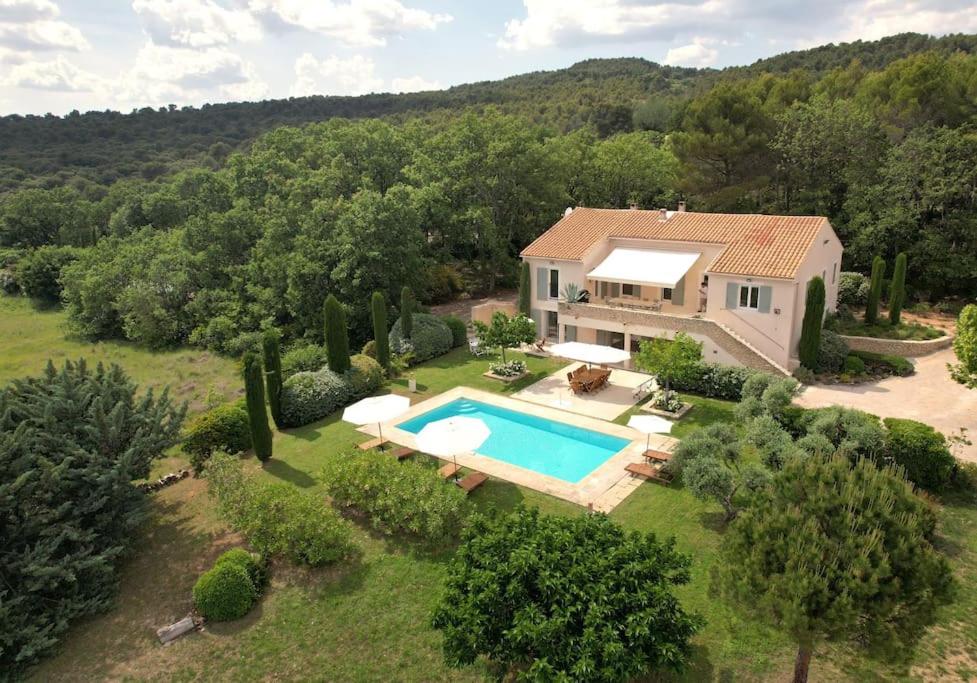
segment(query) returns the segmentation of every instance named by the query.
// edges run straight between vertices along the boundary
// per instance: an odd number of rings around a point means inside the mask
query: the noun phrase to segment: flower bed
[[[513,382],[524,377],[528,374],[528,368],[525,362],[521,360],[513,360],[503,363],[504,362],[491,363],[489,367],[489,371],[483,374],[483,376],[499,380],[505,382]]]

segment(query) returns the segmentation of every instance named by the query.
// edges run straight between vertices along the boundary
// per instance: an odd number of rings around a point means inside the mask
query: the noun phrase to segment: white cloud
[[[404,93],[437,90],[443,89],[439,81],[430,81],[420,76],[393,78],[391,81],[391,92],[398,93]]]
[[[372,59],[357,55],[347,58],[331,56],[323,60],[318,60],[309,53],[303,53],[295,62],[296,79],[289,93],[294,96],[321,95],[357,95],[380,91],[383,86],[383,80],[375,75],[375,65]]]
[[[701,68],[711,66],[716,63],[719,54],[717,49],[708,46],[713,42],[705,38],[695,37],[692,43],[668,50],[662,64],[677,66],[694,67]]]
[[[26,62],[14,66],[3,80],[3,85],[30,89],[63,92],[90,92],[99,90],[105,84],[100,78],[77,67],[59,54],[54,60]]]
[[[212,0],[133,0],[133,8],[140,18],[146,31],[154,43],[162,45],[204,47],[226,44],[233,41],[247,41],[260,39],[262,33],[259,23],[246,9],[226,9]]]
[[[351,0],[345,4],[323,0],[319,2],[309,2],[302,0],[251,0],[249,6],[257,15],[280,25],[313,31],[341,41],[349,46],[385,46],[388,37],[412,30],[433,30],[440,24],[452,21],[451,15],[431,13],[425,10],[407,7],[398,0]]]
[[[0,0],[0,22],[21,23],[56,18],[59,14],[59,8],[50,0]]]
[[[914,32],[938,35],[954,32],[970,33],[977,32],[977,9],[972,2],[957,3],[945,2],[878,0],[868,0],[862,3],[850,5],[846,10],[846,29],[840,40],[874,40],[901,32]]]

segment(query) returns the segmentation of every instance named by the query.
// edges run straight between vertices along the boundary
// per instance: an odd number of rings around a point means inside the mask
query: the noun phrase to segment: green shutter
[[[758,308],[758,312],[763,313],[769,313],[771,304],[772,294],[772,287],[768,286],[760,286],[759,289]]]
[[[685,278],[684,277],[678,281],[672,291],[671,303],[676,306],[682,306],[684,303],[684,294]]]
[[[542,267],[537,267],[537,293],[536,300],[548,300],[548,289],[549,285],[548,280],[548,268]]]
[[[726,284],[726,309],[736,309],[738,306],[738,291],[739,287],[738,283],[730,282]]]

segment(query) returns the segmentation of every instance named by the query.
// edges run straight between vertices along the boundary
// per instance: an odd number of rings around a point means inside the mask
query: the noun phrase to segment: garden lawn
[[[254,611],[238,622],[213,625],[164,649],[155,642],[154,629],[186,615],[190,608],[190,587],[221,551],[241,541],[216,518],[203,481],[188,479],[153,496],[153,518],[144,531],[136,552],[123,566],[118,606],[109,613],[77,623],[70,631],[60,652],[31,672],[37,680],[122,679],[181,681],[199,680],[470,681],[492,679],[493,673],[483,661],[462,670],[447,669],[440,653],[440,635],[428,625],[453,548],[427,549],[406,538],[381,536],[359,525],[354,536],[363,553],[357,560],[321,570],[304,570],[275,562],[271,586]],[[783,636],[730,609],[709,594],[709,572],[715,561],[722,530],[719,506],[698,501],[680,486],[666,487],[644,483],[610,515],[627,528],[675,538],[678,548],[693,555],[692,582],[677,591],[684,604],[706,617],[707,625],[695,640],[691,667],[681,676],[657,675],[650,680],[785,680],[791,671],[794,649]],[[960,676],[977,668],[977,597],[968,589],[945,613],[940,625],[927,635],[915,662],[883,667],[842,647],[817,651],[812,667],[812,680],[890,680]],[[263,469],[250,457],[248,467],[273,481],[283,481],[312,492],[321,490],[315,475],[328,460],[367,437],[336,416],[275,436],[275,456]],[[422,398],[461,384],[499,392],[515,392],[533,378],[511,386],[480,377],[489,360],[472,358],[463,349],[414,369]],[[946,546],[963,581],[975,580],[977,517],[974,501],[956,501],[945,513]],[[584,514],[581,507],[501,481],[491,480],[470,497],[477,507],[509,509],[517,503],[538,506],[549,514]],[[731,403],[683,395],[697,405],[675,430],[680,435],[716,419],[730,419]],[[548,359],[525,358],[537,379],[557,370],[558,363]],[[407,377],[393,381],[391,390],[405,393]],[[159,467],[173,467],[183,462],[175,453]],[[434,468],[436,461],[418,456],[418,462]]]

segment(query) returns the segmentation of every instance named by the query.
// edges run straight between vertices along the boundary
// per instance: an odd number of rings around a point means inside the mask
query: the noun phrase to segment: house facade
[[[821,275],[826,285],[826,310],[835,310],[843,247],[826,217],[782,216],[686,212],[681,204],[678,211],[626,209],[569,208],[563,218],[526,248],[520,256],[531,266],[532,313],[540,335],[552,341],[580,341],[636,350],[640,340],[686,332],[703,343],[703,356],[706,361],[753,367],[774,372],[789,372],[798,365],[797,354],[808,280]],[[566,300],[574,286],[589,293],[587,302]]]

